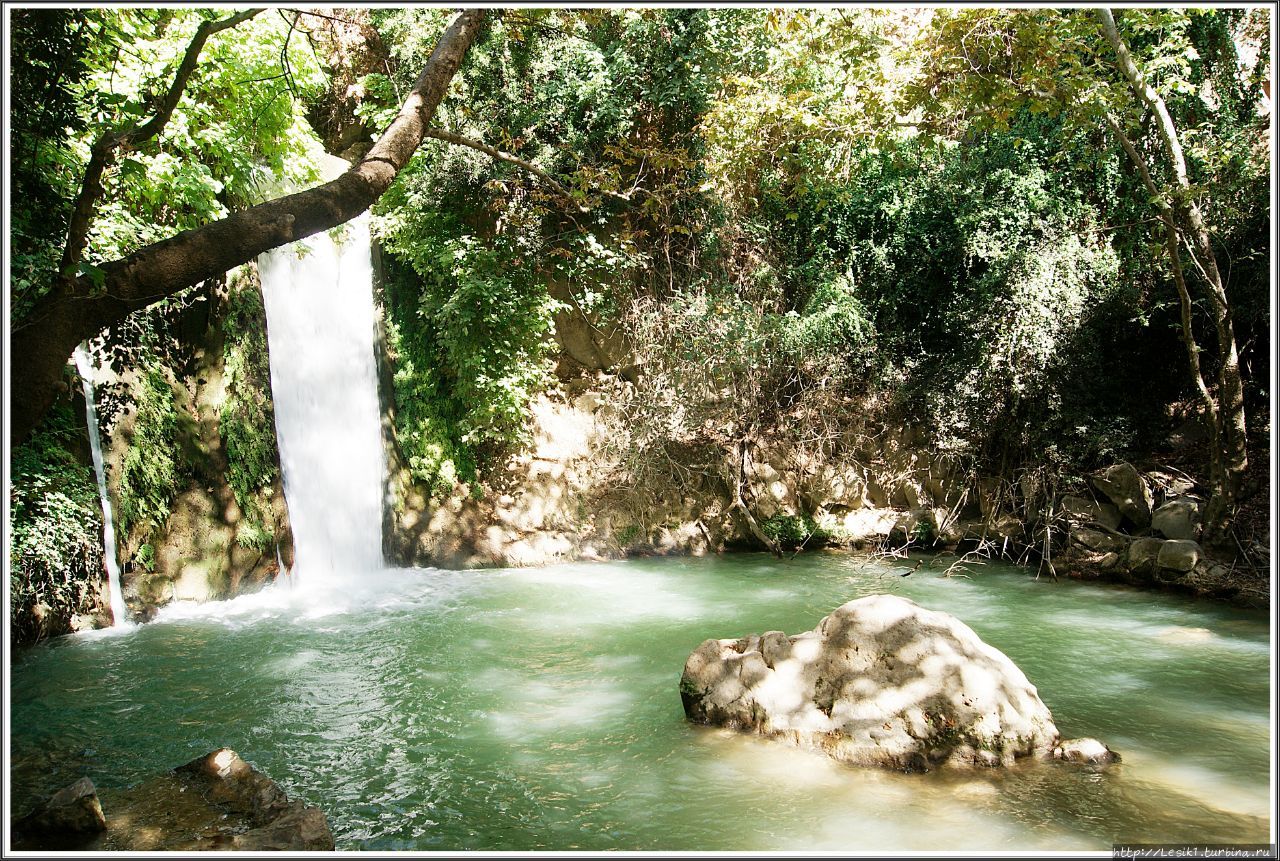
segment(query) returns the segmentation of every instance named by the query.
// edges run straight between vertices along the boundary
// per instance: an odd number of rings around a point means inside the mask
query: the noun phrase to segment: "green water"
[[[944,578],[927,566],[908,577],[840,555],[808,554],[786,564],[759,556],[585,564],[493,572],[392,571],[343,596],[254,598],[117,633],[64,638],[18,656],[11,677],[11,785],[16,813],[35,797],[86,773],[102,787],[125,786],[220,746],[228,746],[328,815],[340,849],[872,851],[1106,849],[1114,842],[1269,841],[1269,630],[1266,615],[1147,592],[1034,579],[1014,568],[986,564],[965,578]],[[684,659],[703,639],[779,629],[798,634],[847,599],[888,590],[956,615],[1014,660],[1037,686],[1065,736],[1097,736],[1122,753],[1125,761],[1105,773],[1048,763],[997,773],[909,775],[844,767],[785,745],[685,723],[677,687]]]

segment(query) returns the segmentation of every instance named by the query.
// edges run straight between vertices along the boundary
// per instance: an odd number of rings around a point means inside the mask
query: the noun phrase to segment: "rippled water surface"
[[[1014,568],[983,565],[966,578],[943,578],[927,564],[909,577],[841,555],[809,554],[787,563],[752,555],[696,560],[648,560],[491,572],[390,571],[369,575],[360,591],[318,596],[300,587],[180,613],[138,628],[64,638],[18,655],[11,670],[11,771],[14,811],[84,773],[103,787],[125,786],[220,746],[232,747],[295,795],[326,810],[340,849],[577,849],[815,851],[1108,849],[1113,842],[1266,842],[1269,838],[1269,629],[1265,615],[1158,594],[1032,578]],[[1014,660],[1037,686],[1065,736],[1096,735],[1124,754],[1124,762],[1106,773],[1046,763],[998,773],[908,775],[848,768],[781,744],[685,723],[677,685],[685,657],[704,639],[779,629],[798,634],[847,599],[887,590],[955,614]]]

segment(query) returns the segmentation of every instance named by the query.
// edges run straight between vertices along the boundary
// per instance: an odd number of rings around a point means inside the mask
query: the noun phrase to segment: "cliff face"
[[[609,481],[611,463],[603,450],[605,429],[585,399],[570,404],[543,396],[534,403],[530,417],[535,441],[527,451],[510,459],[479,494],[462,485],[443,498],[431,498],[409,475],[390,445],[387,520],[383,549],[390,565],[434,565],[452,568],[536,565],[578,558],[610,558],[637,551],[699,554],[714,550],[736,534],[722,503],[712,491],[694,498],[675,499],[665,506],[640,508],[638,497],[619,492]]]
[[[741,512],[733,507],[732,460],[722,451],[692,447],[678,455],[666,480],[636,481],[626,462],[624,420],[604,386],[592,389],[585,379],[535,401],[529,414],[534,441],[528,451],[512,457],[478,492],[462,485],[443,498],[434,498],[412,480],[398,456],[388,421],[388,500],[383,547],[390,564],[457,568],[532,565],[575,559],[614,558],[628,555],[701,554],[729,549],[760,549],[762,545]],[[764,443],[748,449],[742,495],[765,531],[782,546],[859,545],[899,535],[903,544],[928,532],[930,545],[941,524],[960,537],[955,524],[966,501],[958,479],[893,437],[871,456],[824,462],[786,445]],[[961,528],[978,529],[981,524],[967,523]]]

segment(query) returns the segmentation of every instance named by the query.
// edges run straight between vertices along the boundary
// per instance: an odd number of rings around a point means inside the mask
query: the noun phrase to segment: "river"
[[[994,563],[970,569],[969,577],[941,577],[945,558],[916,571],[836,553],[811,553],[784,563],[750,554],[701,559],[651,559],[479,572],[372,571],[360,587],[320,598],[282,587],[263,595],[167,613],[152,624],[61,638],[19,654],[11,667],[11,784],[16,814],[38,796],[85,774],[108,792],[226,745],[328,815],[340,850],[588,850],[891,851],[1108,849],[1113,842],[1267,842],[1269,835],[1269,625],[1265,614],[1119,587],[1035,579],[1017,568]],[[1106,772],[1045,762],[997,772],[912,775],[850,768],[776,742],[690,725],[684,720],[677,685],[685,658],[702,640],[776,629],[798,634],[846,600],[885,590],[955,614],[1014,660],[1037,686],[1064,736],[1099,737],[1122,754],[1124,761]]]

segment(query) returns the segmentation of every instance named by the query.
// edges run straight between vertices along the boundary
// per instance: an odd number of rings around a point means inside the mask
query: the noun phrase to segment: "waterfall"
[[[86,348],[82,344],[74,352],[74,361],[81,378],[86,406],[86,420],[103,517],[104,556],[113,626],[123,626],[126,622],[125,607],[121,589],[121,579],[118,561],[112,509],[108,492],[94,393],[93,371]]]
[[[266,312],[272,390],[284,488],[294,536],[295,554],[293,573],[302,590],[350,588],[383,566],[381,546],[383,456],[374,348],[375,319],[372,292],[372,266],[368,217],[363,216],[338,229],[339,240],[324,232],[259,256],[258,263]]]

